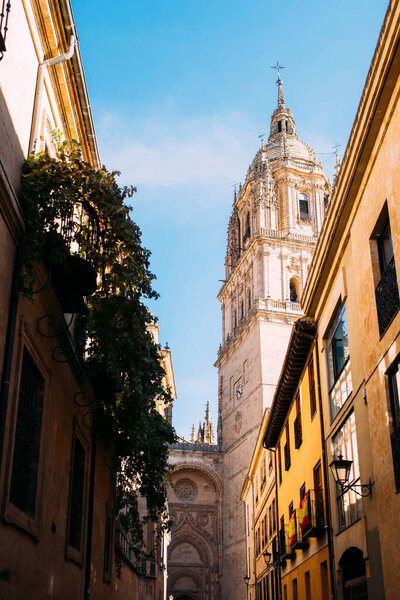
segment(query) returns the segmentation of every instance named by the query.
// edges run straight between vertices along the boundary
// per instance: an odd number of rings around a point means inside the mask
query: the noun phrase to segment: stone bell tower
[[[255,444],[264,409],[270,407],[286,350],[293,322],[302,315],[299,303],[313,253],[329,200],[330,188],[321,164],[311,147],[298,139],[291,110],[286,106],[281,78],[278,71],[278,103],[271,117],[270,132],[267,143],[262,139],[261,146],[249,168],[244,183],[234,195],[232,214],[229,220],[225,266],[226,280],[218,295],[222,313],[222,340],[216,363],[219,375],[219,441],[223,454],[223,600],[238,600],[245,597],[246,556],[243,506],[240,500],[241,491]]]

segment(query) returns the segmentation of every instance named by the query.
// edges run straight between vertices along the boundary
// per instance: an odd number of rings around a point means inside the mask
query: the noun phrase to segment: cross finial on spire
[[[276,70],[277,72],[278,78],[276,82],[276,84],[278,87],[278,107],[283,108],[281,107],[285,107],[285,100],[283,90],[282,88],[283,82],[280,75],[280,70],[284,68],[286,68],[281,65],[280,66],[278,60],[276,64],[276,65],[271,67],[271,68]]]
[[[272,66],[271,68],[276,70],[277,71],[278,79],[276,83],[279,87],[280,84],[281,86],[283,82],[281,79],[280,72],[281,69],[285,68],[284,66],[280,65],[279,66],[279,61],[277,61],[276,65]]]

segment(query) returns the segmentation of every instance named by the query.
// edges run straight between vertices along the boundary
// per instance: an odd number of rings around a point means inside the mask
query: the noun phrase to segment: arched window
[[[242,299],[241,304],[241,319],[245,318],[244,317],[244,302]]]
[[[290,301],[293,302],[299,302],[299,283],[297,279],[295,278],[291,278],[290,281]]]
[[[245,223],[244,230],[243,240],[243,244],[245,244],[246,240],[250,237],[250,214],[251,213],[247,212],[246,217],[244,223]]]
[[[250,310],[251,306],[251,291],[249,288],[247,294],[248,310]]]
[[[304,192],[299,195],[299,219],[303,221],[310,221],[309,201],[307,196]]]
[[[282,131],[282,122],[280,121],[278,121],[277,126],[277,131],[280,132]]]

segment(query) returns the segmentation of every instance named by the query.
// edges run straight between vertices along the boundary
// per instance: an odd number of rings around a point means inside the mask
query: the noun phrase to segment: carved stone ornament
[[[197,488],[194,482],[189,479],[179,479],[175,485],[176,491],[178,496],[182,499],[188,502],[194,500],[197,496]]]
[[[236,433],[239,433],[241,429],[242,425],[242,415],[241,411],[237,411],[236,415],[235,416],[235,429]]]

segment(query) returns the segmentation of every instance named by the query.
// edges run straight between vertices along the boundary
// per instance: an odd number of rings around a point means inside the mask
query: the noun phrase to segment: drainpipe
[[[69,49],[63,54],[46,60],[39,64],[38,68],[36,88],[34,102],[31,130],[28,155],[35,155],[37,148],[37,140],[39,132],[40,115],[41,109],[44,78],[46,71],[50,67],[68,60],[73,56],[75,50],[76,38],[74,33],[71,34]]]
[[[322,458],[325,495],[325,509],[327,517],[327,533],[328,541],[329,559],[331,588],[331,596],[333,600],[336,598],[335,587],[336,579],[335,581],[334,560],[334,553],[331,523],[332,523],[330,506],[328,481],[327,466],[326,451],[324,427],[321,391],[318,339],[316,338],[315,344],[317,369],[318,395],[320,416],[320,420],[322,448]]]

